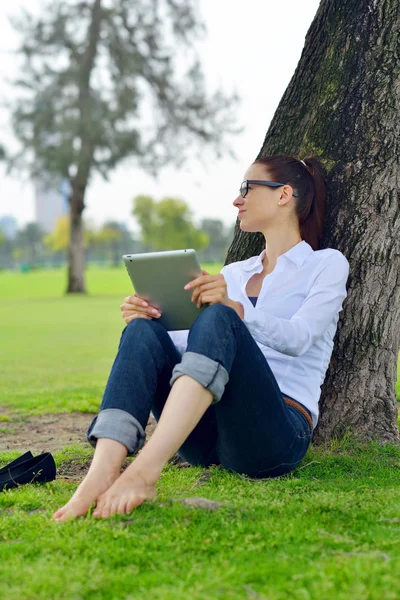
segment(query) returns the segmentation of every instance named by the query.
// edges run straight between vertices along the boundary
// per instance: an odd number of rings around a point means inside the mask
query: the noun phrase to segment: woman
[[[276,477],[294,469],[305,455],[318,419],[318,399],[330,358],[339,315],[346,292],[349,264],[342,253],[334,249],[319,250],[326,197],[326,185],[322,166],[313,156],[303,161],[281,154],[256,160],[246,171],[239,195],[232,204],[237,208],[241,231],[264,233],[266,248],[260,255],[225,266],[219,275],[204,274],[188,284],[197,305],[210,304],[198,317],[189,331],[168,332],[156,321],[160,314],[135,295],[126,299],[120,309],[126,323],[99,412],[88,429],[87,439],[96,449],[89,472],[69,502],[53,514],[53,520],[62,521],[86,514],[92,503],[97,502],[93,515],[101,518],[128,513],[147,499],[155,497],[157,481],[165,464],[176,452],[189,463],[206,467],[214,463],[255,478]],[[120,469],[125,457],[135,455],[144,443],[146,425],[151,410],[158,423],[151,438],[132,464],[120,475]]]

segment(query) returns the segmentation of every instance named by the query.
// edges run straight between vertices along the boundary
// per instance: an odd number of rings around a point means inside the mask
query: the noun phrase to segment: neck
[[[265,269],[268,266],[273,268],[276,264],[278,257],[283,254],[302,241],[299,230],[290,230],[285,232],[273,230],[273,231],[264,232],[263,231],[266,245],[266,254],[263,261]]]

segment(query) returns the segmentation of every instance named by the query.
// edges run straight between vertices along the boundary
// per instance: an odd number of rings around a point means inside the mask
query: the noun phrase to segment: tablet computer
[[[196,318],[208,305],[197,308],[197,304],[191,301],[193,290],[184,290],[184,286],[189,282],[202,274],[200,265],[195,249],[190,249],[182,250],[166,251],[124,255],[123,259],[135,291],[137,295],[145,300],[161,312],[161,317],[155,320],[161,323],[168,330],[176,330],[189,329]]]

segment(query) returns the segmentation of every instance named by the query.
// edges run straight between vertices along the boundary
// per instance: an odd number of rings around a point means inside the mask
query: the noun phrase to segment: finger
[[[226,286],[222,287],[221,288],[221,283],[218,281],[213,281],[213,282],[199,286],[193,291],[192,298],[192,302],[196,302],[198,298],[201,293],[210,290],[221,290],[223,289],[225,293]]]
[[[143,299],[134,294],[133,296],[129,296],[124,299],[124,302],[135,306],[148,306],[148,303]]]
[[[145,314],[146,313],[140,314],[135,311],[136,312],[131,311],[127,311],[127,312],[122,313],[122,317],[126,322],[128,318],[130,321],[132,318],[136,318],[141,316],[145,317],[149,316]]]
[[[187,284],[184,287],[184,289],[188,290],[203,284],[206,283],[210,283],[208,282],[213,281],[220,277],[218,276],[220,275],[203,275],[191,281]]]
[[[210,274],[206,271],[202,269],[202,273],[203,275],[207,275]]]
[[[202,292],[201,292],[200,288],[196,288],[192,295],[192,302],[194,302],[196,303]]]
[[[133,306],[142,307],[146,307],[155,308],[154,306],[150,305],[148,301],[134,294],[133,296],[129,297],[130,301],[129,303],[135,305]]]
[[[194,292],[200,293],[204,291],[221,288],[222,287],[224,287],[219,280],[215,280],[208,283],[205,283],[200,285],[195,288]]]
[[[222,297],[224,296],[219,293],[213,294],[212,291],[207,291],[209,292],[202,293],[199,298],[197,306],[200,308],[202,304],[218,304],[222,303]]]
[[[127,313],[131,312],[130,313],[134,312],[139,314],[142,315],[142,314],[147,315],[153,317],[157,317],[161,316],[161,314],[159,310],[153,307],[143,308],[139,307],[135,307],[134,311],[132,311],[132,308],[125,309]]]
[[[123,318],[140,317],[146,317],[151,318],[154,316],[152,315],[147,314],[149,313],[136,311],[128,310],[130,311],[124,311],[122,314]]]
[[[124,313],[128,314],[139,313],[147,314],[149,313],[149,309],[140,307],[133,307],[133,306],[129,304],[125,304],[121,306],[121,312]]]
[[[132,314],[132,312],[136,312],[141,314],[145,314],[158,317],[162,315],[161,314],[159,310],[154,307],[151,306],[147,308],[142,307],[138,306],[133,307],[131,304],[125,304],[121,305],[120,309],[122,313]]]

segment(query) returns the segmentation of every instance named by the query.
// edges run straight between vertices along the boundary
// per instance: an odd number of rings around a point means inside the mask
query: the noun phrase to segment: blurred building
[[[8,239],[13,239],[16,237],[18,229],[18,222],[13,216],[9,215],[4,215],[6,216],[0,217],[0,230],[4,235]]]
[[[60,217],[69,213],[69,206],[68,199],[70,192],[70,186],[67,179],[62,180],[58,186],[53,185],[44,179],[37,179],[34,184],[35,190],[35,219],[46,232],[53,232],[57,221]]]

